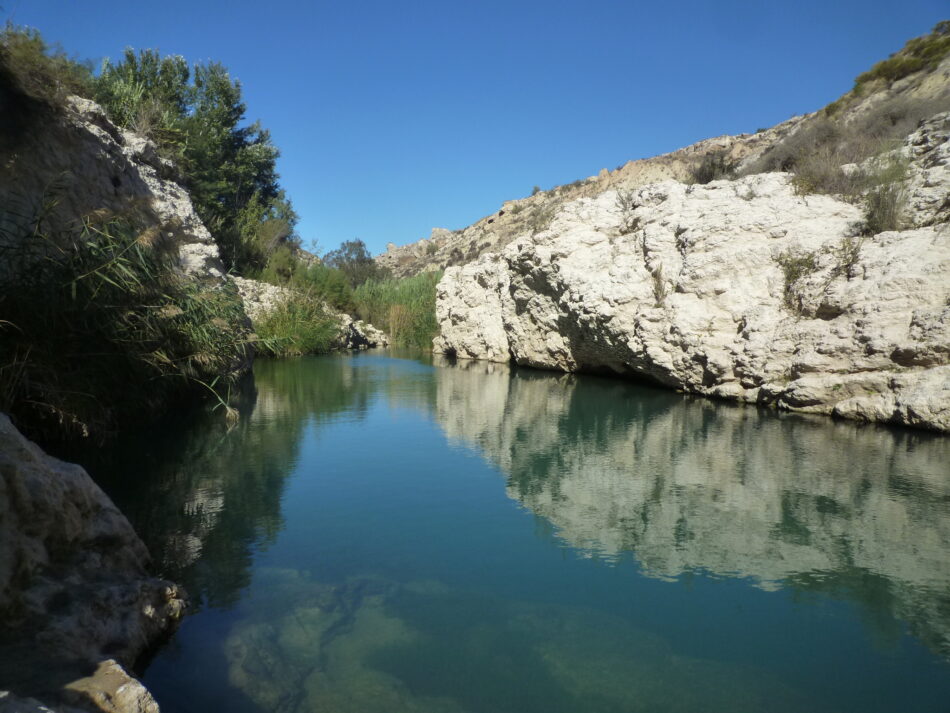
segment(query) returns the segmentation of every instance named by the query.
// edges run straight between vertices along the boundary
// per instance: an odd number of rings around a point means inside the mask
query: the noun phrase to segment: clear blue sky
[[[950,15],[946,0],[651,1],[417,0],[264,1],[209,0],[0,0],[5,18],[34,27],[79,58],[118,57],[126,46],[184,55],[189,61],[218,60],[242,82],[250,120],[260,119],[283,153],[279,165],[282,182],[300,215],[299,233],[325,250],[357,236],[376,254],[389,240],[401,245],[427,236],[432,227],[460,228],[497,209],[502,201],[527,195],[535,184],[545,189],[718,134],[748,132],[821,107],[849,89],[855,76]]]

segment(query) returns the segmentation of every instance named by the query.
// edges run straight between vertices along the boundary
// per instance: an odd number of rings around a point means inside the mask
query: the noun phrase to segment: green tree
[[[339,249],[327,253],[322,260],[329,267],[338,269],[343,272],[349,282],[351,287],[355,289],[368,280],[381,280],[388,277],[388,271],[376,263],[363,241],[359,239],[342,242]]]
[[[240,82],[232,78],[221,63],[196,64],[191,70],[183,58],[176,56],[162,58],[156,50],[127,51],[120,63],[105,63],[96,83],[96,96],[117,123],[150,136],[157,142],[165,155],[176,162],[199,215],[214,237],[227,266],[237,271],[259,273],[281,247],[293,254],[299,242],[294,229],[298,217],[278,182],[276,163],[279,153],[268,131],[257,122],[245,125],[246,106],[243,101]]]

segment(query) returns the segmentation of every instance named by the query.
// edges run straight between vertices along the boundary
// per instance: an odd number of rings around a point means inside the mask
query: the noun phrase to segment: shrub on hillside
[[[692,176],[695,183],[700,184],[707,184],[713,180],[730,179],[734,177],[735,173],[735,162],[731,161],[723,151],[713,151],[704,155],[700,162],[692,169]]]
[[[887,59],[877,63],[868,71],[858,76],[854,88],[856,93],[861,93],[866,85],[876,80],[883,80],[890,83],[905,77],[917,71],[936,67],[939,62],[950,53],[950,21],[941,21],[933,29],[930,34],[909,40],[901,50]]]

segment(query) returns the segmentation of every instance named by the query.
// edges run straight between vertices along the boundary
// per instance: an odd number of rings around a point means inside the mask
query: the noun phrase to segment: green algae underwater
[[[236,426],[204,411],[181,415],[146,434],[129,437],[106,461],[88,465],[149,545],[161,574],[186,585],[194,607],[176,635],[148,661],[143,678],[166,713],[224,710],[242,713],[749,711],[946,711],[950,685],[950,439],[935,434],[841,422],[718,403],[611,379],[539,372],[480,362],[452,363],[421,353],[395,351],[257,362],[253,387],[242,392]]]

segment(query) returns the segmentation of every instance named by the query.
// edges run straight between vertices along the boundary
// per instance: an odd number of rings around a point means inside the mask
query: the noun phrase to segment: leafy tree
[[[329,267],[339,269],[346,277],[352,288],[356,288],[368,280],[381,280],[388,277],[388,271],[377,264],[367,249],[365,243],[359,239],[342,242],[339,249],[327,253],[322,260]]]
[[[96,96],[117,123],[147,135],[156,140],[165,155],[176,162],[200,217],[216,239],[226,265],[240,272],[261,272],[278,249],[287,247],[291,256],[299,243],[294,228],[298,217],[279,185],[276,164],[279,153],[268,132],[257,122],[244,126],[246,107],[242,99],[240,82],[231,78],[226,68],[219,63],[196,64],[191,70],[183,58],[176,56],[162,58],[155,49],[136,52],[128,48],[119,64],[105,63],[96,83]]]

